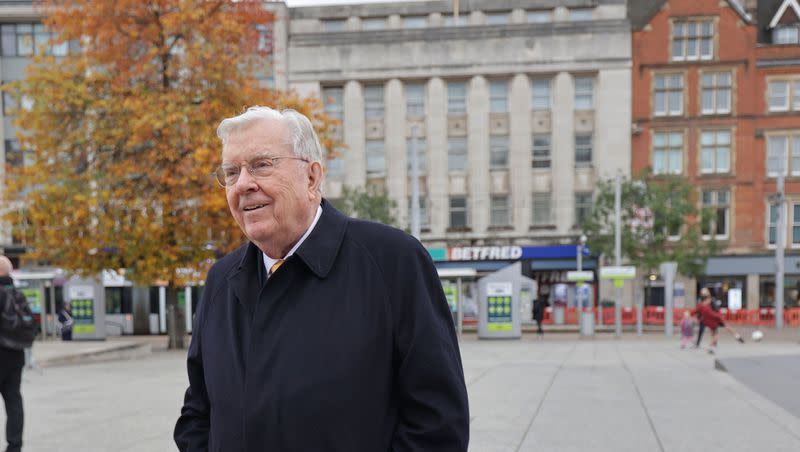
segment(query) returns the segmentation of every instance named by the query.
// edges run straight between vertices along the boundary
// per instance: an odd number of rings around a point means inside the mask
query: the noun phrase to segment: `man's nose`
[[[246,166],[242,166],[238,177],[232,189],[242,192],[253,191],[258,188],[255,178],[251,175]]]

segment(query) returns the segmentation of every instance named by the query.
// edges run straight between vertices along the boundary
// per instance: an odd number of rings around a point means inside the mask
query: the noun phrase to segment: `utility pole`
[[[775,325],[776,329],[782,329],[783,325],[784,291],[784,261],[785,239],[785,220],[784,175],[786,159],[786,155],[782,155],[781,161],[777,179],[776,210],[777,208],[776,229],[776,248],[775,252],[776,264],[775,289]]]
[[[621,175],[617,174],[615,181],[615,266],[620,267],[621,265],[621,181]],[[616,299],[615,302],[615,336],[620,338],[622,327],[621,310],[622,288],[615,284]]]
[[[411,129],[411,187],[412,191],[411,198],[411,234],[418,240],[420,240],[421,228],[419,198],[419,171],[418,164],[417,141],[417,127],[415,124]]]

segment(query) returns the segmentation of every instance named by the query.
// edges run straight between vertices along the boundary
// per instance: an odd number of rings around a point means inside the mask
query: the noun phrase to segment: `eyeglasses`
[[[284,159],[299,160],[307,163],[309,160],[303,158],[286,156],[282,157],[274,157],[258,156],[243,164],[222,164],[213,173],[221,187],[227,187],[235,184],[238,180],[242,166],[246,167],[249,174],[257,179],[263,179],[268,178],[275,173],[277,161]]]

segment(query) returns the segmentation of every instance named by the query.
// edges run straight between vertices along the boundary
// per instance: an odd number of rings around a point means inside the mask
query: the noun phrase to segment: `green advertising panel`
[[[452,313],[456,313],[458,309],[458,290],[456,285],[443,285],[443,289],[449,306]]]
[[[42,293],[40,289],[36,287],[31,288],[22,288],[21,291],[25,297],[33,313],[38,314],[42,312]]]
[[[488,331],[511,331],[513,327],[512,320],[512,295],[504,295],[500,296],[488,296]]]
[[[74,321],[73,332],[76,333],[81,333],[92,334],[96,332],[95,322],[94,303],[94,299],[71,299],[72,315]]]
[[[186,294],[184,290],[180,290],[177,294],[177,303],[180,308],[184,308],[186,304]]]

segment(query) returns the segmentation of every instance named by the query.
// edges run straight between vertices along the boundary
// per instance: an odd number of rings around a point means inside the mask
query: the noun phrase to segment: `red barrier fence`
[[[775,312],[773,308],[763,308],[752,310],[742,310],[732,311],[724,308],[719,311],[726,324],[749,326],[773,326],[775,321]],[[643,311],[643,325],[665,325],[665,309],[661,307],[645,307]],[[800,326],[800,308],[789,308],[784,311],[784,325],[789,326]],[[636,325],[636,307],[624,307],[622,311],[622,325]],[[564,325],[577,325],[579,318],[579,310],[575,308],[566,308],[564,314]],[[615,308],[607,307],[602,310],[603,325],[612,325],[615,321]],[[690,308],[674,308],[673,313],[673,324],[678,325],[683,317],[683,313],[687,311],[692,312]],[[544,313],[543,324],[554,324],[554,311],[552,307],[547,307]],[[597,308],[592,308],[591,312],[595,314],[597,320]]]

